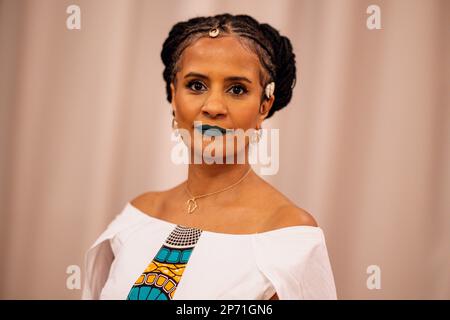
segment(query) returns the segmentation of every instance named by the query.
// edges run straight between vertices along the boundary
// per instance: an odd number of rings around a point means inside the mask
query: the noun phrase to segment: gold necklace
[[[251,166],[249,169],[242,178],[241,178],[235,183],[230,186],[229,186],[224,189],[217,191],[209,193],[203,195],[195,196],[192,195],[187,186],[187,181],[185,188],[187,192],[191,198],[186,201],[187,211],[190,214],[195,211],[198,207],[196,200],[197,199],[211,195],[221,192],[225,191],[233,187],[239,183],[248,175],[251,170]]]

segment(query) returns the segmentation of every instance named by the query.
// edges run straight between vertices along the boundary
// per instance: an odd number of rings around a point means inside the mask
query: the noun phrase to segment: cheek
[[[198,97],[191,95],[179,94],[176,98],[175,100],[177,108],[178,115],[180,116],[180,119],[189,119],[193,117],[197,114],[199,109],[201,108],[202,102]]]
[[[232,105],[234,106],[229,107],[229,115],[233,120],[237,127],[246,129],[255,127],[258,116],[259,104],[259,100],[252,99],[252,101],[248,101],[244,103],[239,104]]]

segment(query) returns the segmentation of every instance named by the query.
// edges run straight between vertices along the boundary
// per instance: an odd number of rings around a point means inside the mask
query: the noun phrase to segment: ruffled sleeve
[[[277,230],[256,234],[253,236],[253,243],[256,263],[259,269],[268,279],[272,284],[280,300],[310,299],[337,299],[336,291],[332,269],[330,263],[323,232],[320,227],[302,226],[292,226]]]
[[[114,259],[115,253],[121,245],[126,237],[142,222],[143,216],[136,214],[128,202],[124,208],[107,227],[85,254],[84,265],[85,274],[82,295],[83,300],[99,299],[100,294],[108,278],[111,265]]]

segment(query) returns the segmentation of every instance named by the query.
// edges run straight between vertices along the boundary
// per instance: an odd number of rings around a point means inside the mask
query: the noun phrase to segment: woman
[[[258,140],[262,122],[289,103],[296,78],[295,56],[289,39],[267,24],[261,24],[249,16],[223,14],[210,17],[199,17],[175,24],[163,45],[161,56],[165,66],[163,75],[166,82],[167,98],[173,109],[173,127],[178,132],[191,153],[187,180],[169,190],[145,193],[130,201],[89,250],[86,257],[86,280],[83,295],[85,299],[169,300],[174,299],[336,299],[336,291],[323,233],[314,218],[262,179],[252,170],[248,160],[249,144]],[[205,152],[212,141],[214,135],[215,151],[225,159],[237,159],[238,155],[244,155],[245,162],[221,163],[195,163],[192,158]],[[245,136],[245,144],[240,147],[220,139],[235,134],[238,130],[256,129],[254,136]],[[200,135],[200,144],[192,143],[191,138]],[[237,134],[231,141],[236,142]]]

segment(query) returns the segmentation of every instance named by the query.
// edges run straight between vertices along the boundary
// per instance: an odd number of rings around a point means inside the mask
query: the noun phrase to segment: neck
[[[188,178],[186,182],[190,192],[193,196],[197,196],[221,190],[237,182],[250,170],[247,176],[235,186],[236,187],[244,183],[247,178],[252,174],[249,163],[247,162],[244,164],[208,164],[204,163],[200,164],[190,164],[188,171]],[[235,187],[228,190],[231,191]]]

